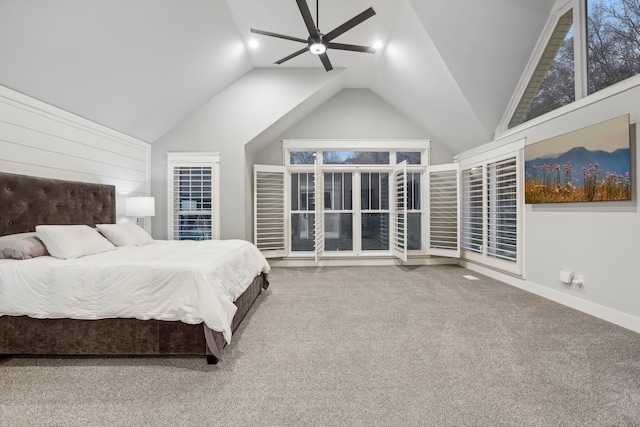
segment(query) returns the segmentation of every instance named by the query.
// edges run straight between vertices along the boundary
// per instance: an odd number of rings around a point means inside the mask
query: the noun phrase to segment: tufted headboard
[[[4,173],[0,173],[0,236],[10,234],[33,231],[38,224],[84,224],[92,226],[99,223],[115,223],[116,215],[115,211],[116,205],[115,186],[109,185],[77,182]]]

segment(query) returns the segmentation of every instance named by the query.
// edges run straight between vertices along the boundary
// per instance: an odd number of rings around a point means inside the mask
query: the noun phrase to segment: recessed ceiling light
[[[372,45],[373,48],[378,49],[382,48],[383,46],[383,45],[382,41],[375,41]]]
[[[253,39],[249,41],[249,47],[254,48],[254,49],[258,47],[259,47],[259,42],[257,40]]]

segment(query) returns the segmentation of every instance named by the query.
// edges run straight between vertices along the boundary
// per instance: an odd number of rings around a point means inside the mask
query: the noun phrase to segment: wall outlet
[[[578,273],[572,282],[572,284],[577,286],[582,287],[584,286],[584,275]]]
[[[573,272],[569,270],[562,270],[561,272],[560,270],[559,278],[560,282],[567,284],[571,284],[573,279]]]

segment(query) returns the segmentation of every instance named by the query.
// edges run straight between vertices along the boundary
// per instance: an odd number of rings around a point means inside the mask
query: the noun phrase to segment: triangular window
[[[575,101],[574,51],[573,46],[573,10],[571,9],[560,17],[541,57],[509,123],[507,128],[511,128],[548,112]]]

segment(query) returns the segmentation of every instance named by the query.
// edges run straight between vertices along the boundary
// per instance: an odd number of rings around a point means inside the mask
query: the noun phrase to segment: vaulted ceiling
[[[279,66],[272,63],[305,46],[292,41],[250,34],[250,27],[306,39],[307,31],[294,0],[39,0],[22,1],[0,0],[0,84],[137,138],[152,143],[194,111],[253,68],[323,68],[318,58],[307,52]],[[432,138],[448,145],[454,153],[491,140],[556,0],[319,0],[319,28],[324,34],[371,6],[378,14],[334,40],[343,43],[369,45],[378,40],[385,45],[374,54],[329,50],[329,57],[335,69],[345,69],[344,88],[367,88],[425,129]],[[312,15],[316,20],[316,0],[308,0]],[[256,49],[248,46],[254,39],[260,43]]]

